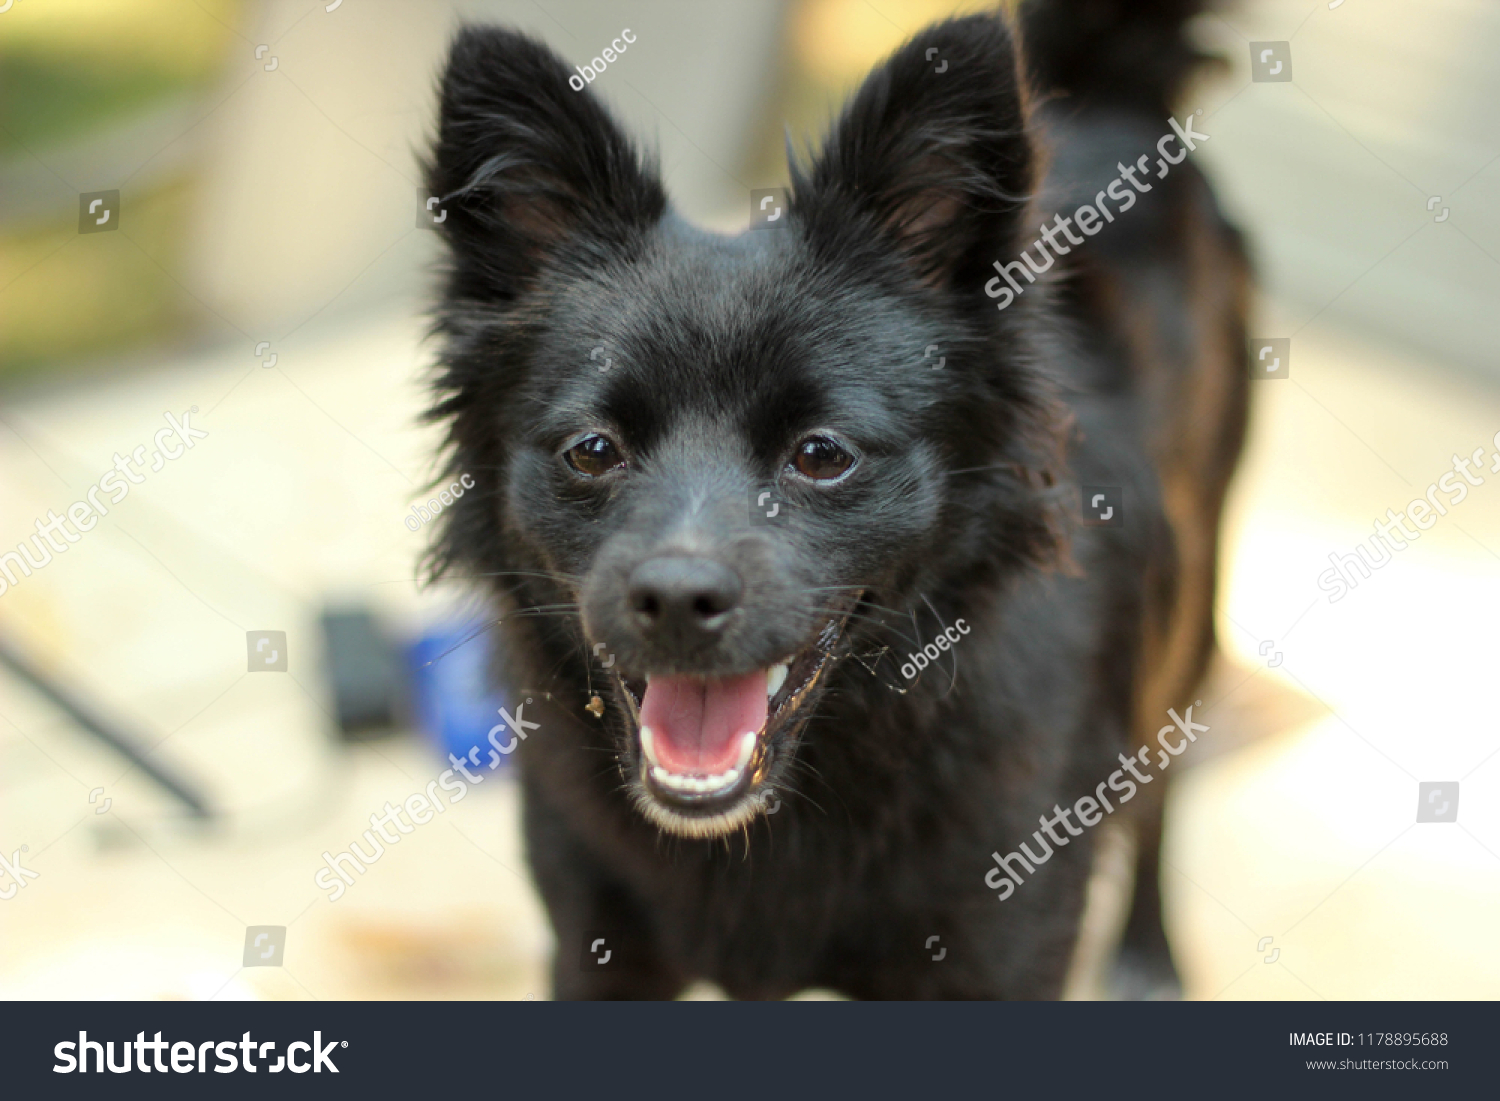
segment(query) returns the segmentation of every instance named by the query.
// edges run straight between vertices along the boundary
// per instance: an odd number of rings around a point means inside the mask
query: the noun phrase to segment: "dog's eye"
[[[598,477],[622,465],[624,461],[614,443],[604,436],[591,434],[566,451],[565,458],[572,469],[588,477]]]
[[[835,440],[825,436],[814,436],[803,441],[798,447],[792,463],[796,471],[806,477],[815,480],[830,480],[838,478],[848,471],[855,461],[853,456]]]

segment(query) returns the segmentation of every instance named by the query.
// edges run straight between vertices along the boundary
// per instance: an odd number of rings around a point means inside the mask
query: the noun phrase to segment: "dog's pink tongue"
[[[654,676],[647,685],[640,709],[640,723],[652,731],[655,754],[661,766],[671,773],[709,775],[723,773],[735,765],[744,733],[760,731],[768,718],[767,673],[760,671],[726,679],[683,676]]]

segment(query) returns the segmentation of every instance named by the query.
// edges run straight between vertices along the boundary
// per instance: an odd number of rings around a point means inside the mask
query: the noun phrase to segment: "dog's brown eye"
[[[623,464],[623,459],[613,442],[605,437],[595,434],[586,437],[564,453],[568,463],[577,472],[589,477],[598,477]]]
[[[797,472],[808,478],[816,480],[831,480],[842,476],[854,464],[854,457],[837,442],[827,437],[816,436],[803,441],[798,447],[793,463]]]

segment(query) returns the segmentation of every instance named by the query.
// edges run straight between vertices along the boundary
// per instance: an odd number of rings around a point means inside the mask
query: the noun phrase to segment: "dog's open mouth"
[[[661,828],[690,836],[713,836],[740,827],[762,809],[761,790],[773,763],[805,716],[804,707],[833,659],[846,613],[828,621],[813,642],[784,661],[748,673],[724,677],[666,674],[620,680],[634,712],[640,809]]]

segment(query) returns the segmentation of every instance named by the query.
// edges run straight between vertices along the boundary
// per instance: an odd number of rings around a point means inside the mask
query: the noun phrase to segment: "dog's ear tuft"
[[[478,280],[463,290],[509,300],[523,293],[548,255],[568,238],[586,238],[592,247],[620,246],[661,218],[667,203],[655,166],[647,163],[591,91],[569,86],[582,80],[544,44],[517,32],[493,27],[467,26],[454,39],[441,86],[440,129],[426,172],[429,193],[442,199],[447,216],[438,228],[450,242],[458,281]]]
[[[919,279],[931,286],[956,289],[977,278],[993,257],[990,253],[1011,243],[1034,181],[1034,155],[1026,130],[1027,113],[1012,34],[999,16],[974,16],[936,24],[917,35],[870,75],[839,117],[809,174],[793,164],[794,218],[805,226],[810,240],[847,255],[851,246],[868,239],[872,228],[901,251]]]

